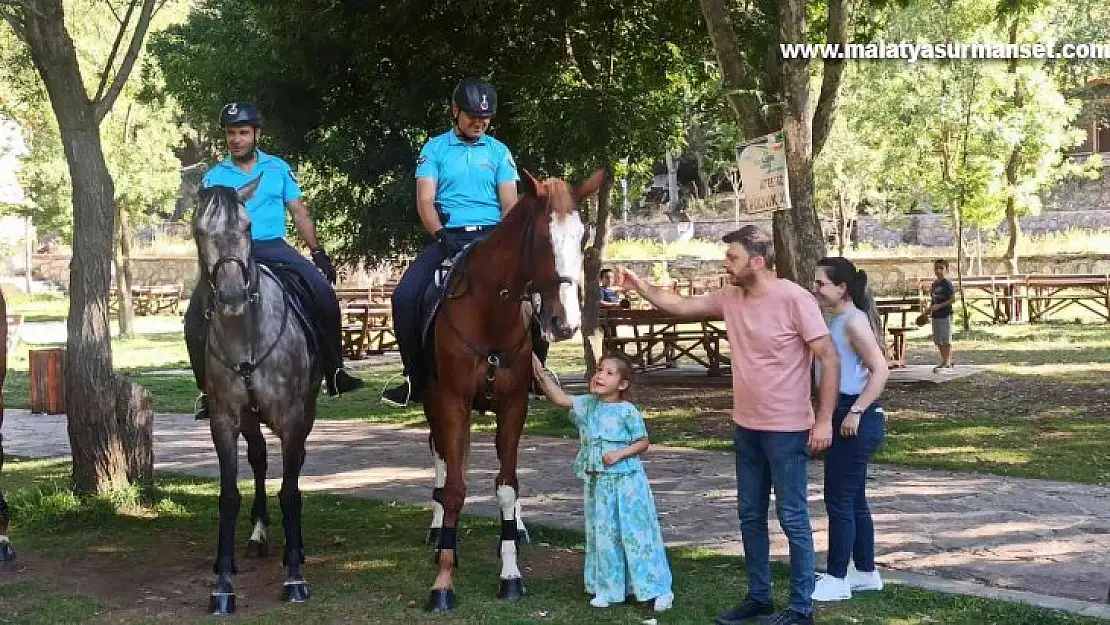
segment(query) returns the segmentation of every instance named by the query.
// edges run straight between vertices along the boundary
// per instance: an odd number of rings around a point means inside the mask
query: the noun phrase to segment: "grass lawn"
[[[494,598],[499,567],[495,552],[497,525],[489,519],[464,518],[460,531],[462,567],[458,576],[459,610],[451,616],[430,618],[421,610],[434,574],[430,548],[423,545],[429,514],[421,509],[364,499],[312,493],[304,496],[304,533],[309,560],[306,571],[313,595],[308,606],[288,606],[278,600],[281,588],[280,557],[238,561],[239,623],[330,622],[502,624],[519,623],[639,623],[650,617],[661,623],[708,623],[715,613],[735,602],[745,583],[741,559],[704,550],[671,550],[670,558],[675,575],[676,604],[674,610],[658,616],[636,604],[602,610],[591,608],[581,586],[583,537],[577,533],[532,526],[533,546],[523,548],[520,559],[529,594],[518,604],[503,604]],[[212,578],[211,567],[216,542],[217,488],[215,481],[160,475],[151,505],[139,507],[134,496],[121,495],[78,503],[65,489],[69,466],[63,461],[14,461],[5,466],[5,485],[18,520],[11,530],[22,571],[0,573],[0,623],[173,623],[202,621]],[[961,597],[890,585],[880,593],[861,593],[853,601],[819,609],[819,623],[908,625],[917,623],[1036,625],[1094,624],[1098,621],[1016,604]],[[785,602],[786,570],[780,566],[775,569],[776,601]],[[248,533],[249,498],[242,508],[237,539],[244,546]],[[274,552],[281,546],[279,522],[271,530]],[[278,518],[276,498],[270,499],[272,513]]]
[[[886,442],[876,457],[877,462],[927,468],[940,468],[1100,484],[1110,484],[1110,389],[1104,384],[1110,371],[1110,326],[1069,324],[1001,327],[984,326],[955,338],[956,363],[987,365],[987,372],[941,384],[891,385],[885,393],[888,421]],[[654,443],[712,449],[731,449],[730,388],[695,386],[658,386],[646,381],[636,386],[637,403],[644,409]],[[114,342],[114,363],[152,391],[158,412],[192,412],[196,392],[190,376],[151,375],[150,370],[188,368],[184,346],[180,334],[151,334]],[[399,410],[379,403],[377,393],[399,374],[399,361],[359,366],[359,373],[367,382],[367,390],[337,398],[320,397],[320,419],[349,419],[419,426],[425,423],[420,407]],[[535,401],[529,415],[528,433],[569,437],[577,435],[563,413],[544,401]],[[27,407],[26,349],[24,344],[15,353],[4,392],[9,406]],[[581,346],[577,341],[553,345],[549,366],[559,372],[581,371]],[[933,363],[936,356],[926,328],[909,335],[909,363]],[[478,416],[477,428],[492,429],[492,418]]]

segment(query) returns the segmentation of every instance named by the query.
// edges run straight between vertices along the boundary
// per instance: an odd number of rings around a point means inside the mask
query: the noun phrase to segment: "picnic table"
[[[1095,314],[1106,323],[1110,323],[1110,274],[1019,274],[1018,275],[965,276],[962,281],[963,295],[970,312],[979,313],[997,324],[1025,321],[1034,322],[1046,321],[1050,314],[1057,313],[1068,307],[1077,306]],[[921,277],[918,281],[919,296],[926,299],[933,279]],[[949,278],[957,289],[962,285],[958,280]]]
[[[348,302],[341,309],[343,320],[341,340],[345,358],[349,360],[358,360],[368,355],[379,354],[396,349],[396,340],[392,325],[392,310],[390,305],[368,300]]]
[[[707,369],[707,375],[716,376],[729,372],[730,359],[722,353],[721,342],[727,340],[723,320],[719,318],[687,319],[677,317],[655,308],[638,309],[604,308],[599,311],[599,322],[603,335],[603,344],[606,351],[620,352],[629,357],[637,370],[644,372],[657,369],[676,367],[680,359],[691,360]]]
[[[350,288],[336,289],[337,296],[342,306],[350,303],[367,302],[375,304],[390,304],[394,290],[396,286],[396,282],[387,282],[382,284],[361,288]]]
[[[134,310],[136,316],[157,315],[168,312],[174,314],[179,314],[180,303],[184,296],[184,284],[180,283],[173,285],[131,286],[131,294]],[[118,312],[118,289],[113,289],[110,295],[109,304],[109,312],[114,313]]]

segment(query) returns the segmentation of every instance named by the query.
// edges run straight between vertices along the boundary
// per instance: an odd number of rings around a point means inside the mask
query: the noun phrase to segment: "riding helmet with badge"
[[[242,125],[246,125],[258,129],[262,126],[261,116],[257,108],[250,105],[237,102],[233,102],[224,106],[221,112],[220,121],[222,127]]]
[[[465,78],[458,83],[453,94],[453,101],[462,111],[476,117],[485,118],[491,117],[496,113],[497,105],[497,98],[496,91],[490,83],[476,78]]]

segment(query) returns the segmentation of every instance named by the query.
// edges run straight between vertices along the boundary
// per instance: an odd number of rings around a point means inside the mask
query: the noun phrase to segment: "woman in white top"
[[[866,500],[865,485],[868,462],[884,437],[885,417],[878,399],[889,376],[887,364],[866,312],[866,274],[845,258],[829,257],[819,261],[813,283],[813,292],[830,316],[829,329],[837,351],[840,367],[840,395],[833,421],[833,440],[825,459],[824,496],[829,522],[829,544],[826,574],[818,577],[812,599],[816,601],[836,601],[851,598],[852,591],[881,590],[882,582],[874,563],[874,526]]]

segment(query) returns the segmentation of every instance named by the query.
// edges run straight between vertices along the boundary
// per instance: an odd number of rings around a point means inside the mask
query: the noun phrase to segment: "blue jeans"
[[[815,580],[814,565],[815,553],[807,505],[808,432],[771,432],[751,430],[736,425],[734,435],[736,459],[738,507],[748,580],[748,599],[767,604],[772,603],[768,511],[770,494],[773,486],[776,498],[776,512],[781,526],[789,541],[791,594],[788,608],[802,614],[812,614],[812,596]]]
[[[827,562],[828,575],[841,578],[846,576],[849,559],[853,556],[858,570],[868,572],[875,570],[874,524],[866,501],[866,475],[868,462],[884,438],[885,418],[881,405],[877,402],[870,405],[861,416],[858,435],[844,438],[840,433],[841,425],[858,396],[841,394],[833,420],[833,440],[825,458],[824,497],[829,523],[829,546]]]
[[[420,336],[422,317],[422,302],[424,294],[433,281],[435,272],[446,258],[437,241],[431,240],[405,271],[395,288],[392,298],[392,320],[398,348],[402,359],[405,375],[409,375],[415,387],[423,385],[424,367],[421,349],[422,340]],[[472,232],[458,231],[455,235],[464,246],[482,237],[489,232]]]

